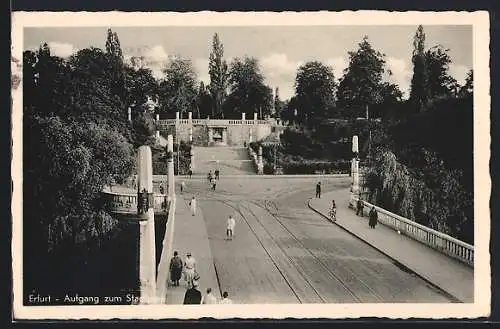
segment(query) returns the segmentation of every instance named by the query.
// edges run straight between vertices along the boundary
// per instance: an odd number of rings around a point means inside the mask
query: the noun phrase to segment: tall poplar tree
[[[212,51],[209,57],[209,73],[210,79],[209,90],[213,100],[212,117],[224,117],[223,109],[222,105],[226,97],[226,92],[228,81],[228,66],[223,57],[224,53],[223,45],[220,41],[218,34],[215,32],[212,42]]]
[[[413,42],[413,50],[412,61],[414,66],[413,69],[413,76],[411,82],[411,88],[409,100],[413,104],[415,109],[419,112],[424,110],[429,97],[427,89],[428,77],[428,70],[426,61],[425,46],[425,34],[422,25],[419,25],[415,34]]]

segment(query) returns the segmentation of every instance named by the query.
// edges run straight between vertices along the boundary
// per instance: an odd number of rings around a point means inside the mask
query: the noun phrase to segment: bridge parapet
[[[381,208],[362,200],[364,204],[363,215],[368,216],[371,208],[374,206],[378,213],[378,221],[387,226],[399,232],[403,235],[407,236],[443,253],[464,263],[472,267],[474,266],[474,246],[454,238],[446,234],[442,233]],[[354,209],[358,199],[354,198],[351,205]]]
[[[137,194],[127,193],[119,193],[107,191],[103,191],[102,194],[107,210],[113,213],[124,214],[132,214],[137,213]],[[153,207],[155,214],[168,214],[169,204],[170,202],[167,198],[167,194],[154,194],[154,207]]]

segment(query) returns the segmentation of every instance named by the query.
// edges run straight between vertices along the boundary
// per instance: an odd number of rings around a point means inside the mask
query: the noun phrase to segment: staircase
[[[216,147],[194,147],[195,167],[194,174],[199,175],[207,175],[209,171],[214,172],[217,167],[217,160],[221,175],[243,175],[256,174],[252,161],[249,156],[246,148],[240,147],[235,147],[220,146]]]

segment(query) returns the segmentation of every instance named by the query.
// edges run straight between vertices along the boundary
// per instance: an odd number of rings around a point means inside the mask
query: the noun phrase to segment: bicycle
[[[332,208],[329,213],[329,216],[332,221],[336,221],[336,209],[334,208]]]

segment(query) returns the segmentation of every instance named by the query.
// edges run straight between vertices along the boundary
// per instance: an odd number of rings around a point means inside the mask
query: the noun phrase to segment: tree
[[[385,72],[385,55],[373,49],[368,41],[368,37],[365,36],[359,46],[359,50],[349,52],[350,59],[348,68],[344,71],[344,75],[340,80],[337,95],[338,101],[337,105],[344,110],[345,114],[350,117],[364,116],[369,106],[382,102],[381,90],[383,86],[382,79]]]
[[[419,25],[415,34],[413,44],[414,49],[413,50],[412,61],[414,66],[413,71],[413,76],[411,82],[411,87],[409,100],[413,105],[417,112],[422,112],[426,106],[429,97],[428,86],[428,69],[426,61],[425,46],[425,34],[422,25]]]
[[[124,104],[123,108],[124,112],[128,104],[125,104],[126,98],[126,77],[124,61],[119,39],[117,34],[110,29],[109,28],[107,32],[106,47],[106,53],[111,69],[110,71],[112,80],[111,81],[112,90],[114,94],[118,95]]]
[[[463,98],[466,97],[471,97],[472,99],[473,93],[473,71],[471,68],[467,74],[464,86],[461,87],[459,92],[459,96]]]
[[[228,78],[228,67],[226,62],[223,57],[224,52],[223,45],[220,41],[217,33],[215,33],[213,37],[212,46],[212,51],[209,57],[209,71],[210,81],[209,88],[213,101],[212,116],[213,118],[218,117],[224,118],[224,114],[222,106],[226,97]]]
[[[452,62],[451,58],[448,53],[449,49],[446,49],[440,45],[431,48],[425,52],[425,58],[427,66],[427,75],[428,73],[427,87],[429,91],[431,99],[454,97],[457,94],[458,84],[456,80],[449,73],[449,66]]]
[[[149,100],[156,101],[158,100],[158,86],[157,82],[153,76],[152,71],[148,68],[143,68],[135,69],[132,67],[126,67],[126,89],[128,98],[127,103],[131,107],[133,115],[137,115],[145,110],[146,110],[146,105]]]
[[[229,76],[229,86],[230,92],[225,107],[225,112],[228,117],[236,118],[241,117],[241,113],[258,113],[260,118],[270,115],[273,101],[272,89],[264,84],[264,77],[260,70],[258,60],[255,58],[244,57],[243,59],[237,58],[232,61]]]
[[[191,61],[180,57],[172,57],[166,67],[163,71],[165,75],[165,79],[160,82],[159,91],[160,113],[172,113],[179,112],[183,117],[184,113],[192,111],[196,106],[198,90],[196,81],[197,77]]]
[[[335,97],[336,85],[332,68],[317,61],[311,61],[301,66],[298,70],[295,81],[295,91],[299,117],[307,122],[312,124],[332,115],[331,113],[335,106]]]

